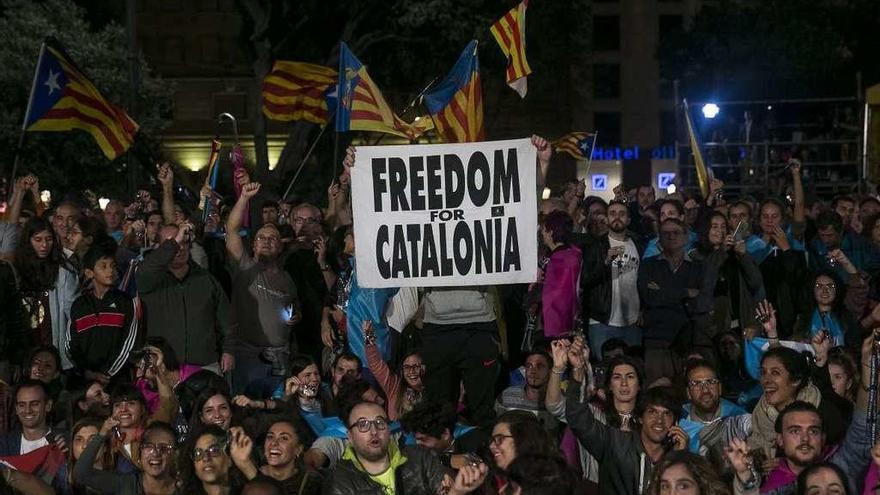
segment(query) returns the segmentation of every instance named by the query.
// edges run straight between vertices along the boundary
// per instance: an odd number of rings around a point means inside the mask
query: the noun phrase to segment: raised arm
[[[73,467],[73,478],[82,485],[102,493],[120,493],[124,487],[123,476],[114,472],[99,470],[94,467],[94,463],[102,446],[104,446],[112,428],[118,425],[118,421],[110,417],[104,423],[99,433],[90,439],[86,447]]]
[[[533,135],[531,138],[531,142],[535,147],[537,152],[538,166],[536,180],[536,184],[539,193],[543,189],[548,171],[552,154],[552,147],[549,141],[537,135]]]
[[[250,182],[243,185],[241,194],[229,214],[226,225],[226,249],[235,261],[239,261],[244,253],[244,245],[240,236],[239,231],[242,225],[244,213],[250,200],[260,191],[260,184],[256,182]]]
[[[157,175],[162,187],[162,195],[161,206],[164,222],[167,224],[175,224],[175,215],[173,191],[174,174],[170,164],[167,161],[159,166]]]

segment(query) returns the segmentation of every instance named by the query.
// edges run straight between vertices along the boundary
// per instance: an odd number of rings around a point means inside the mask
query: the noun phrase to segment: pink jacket
[[[401,377],[392,372],[387,364],[382,358],[376,345],[369,345],[365,347],[368,368],[387,397],[386,410],[390,420],[394,421],[398,419],[398,410],[399,406],[398,402],[402,381]]]
[[[573,245],[558,247],[551,255],[545,271],[545,275],[541,298],[544,336],[548,338],[556,337],[574,330],[575,320],[578,315],[580,307],[580,280],[582,257],[580,249]]]

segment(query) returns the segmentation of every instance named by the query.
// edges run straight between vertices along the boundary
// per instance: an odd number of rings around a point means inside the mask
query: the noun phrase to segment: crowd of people
[[[708,194],[680,192],[657,199],[652,186],[616,187],[612,201],[586,195],[583,182],[572,182],[539,204],[537,282],[526,285],[373,289],[358,284],[349,184],[356,149],[348,148],[340,175],[329,188],[326,207],[273,201],[245,172],[234,176],[241,194],[225,199],[205,186],[196,205],[177,200],[172,166],[157,167],[158,187],[144,185],[132,201],[111,200],[103,208],[73,192],[55,205],[42,204],[37,176],[18,177],[0,231],[0,490],[29,494],[467,494],[842,494],[873,493],[880,483],[880,444],[874,445],[877,412],[875,327],[880,327],[880,202],[875,197],[836,196],[826,208],[806,209],[799,161],[788,162],[792,197],[730,197],[720,180],[711,180]],[[542,189],[553,151],[547,141],[535,135],[537,185]]]

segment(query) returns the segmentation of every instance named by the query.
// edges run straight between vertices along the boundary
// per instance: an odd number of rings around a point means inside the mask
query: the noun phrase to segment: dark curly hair
[[[402,416],[401,421],[404,430],[412,434],[419,433],[439,439],[447,429],[451,435],[455,430],[456,418],[457,420],[456,412],[451,403],[435,401],[422,401],[414,406],[412,410]]]
[[[198,440],[205,436],[212,436],[217,443],[224,445],[224,455],[229,455],[228,437],[227,432],[215,425],[209,425],[197,429],[190,434],[178,458],[180,469],[180,477],[181,485],[179,493],[185,493],[191,495],[207,495],[201,481],[196,474],[195,465],[193,458],[193,453]],[[232,493],[238,493],[246,479],[230,459],[229,462],[230,466],[227,480]]]
[[[527,411],[511,410],[500,415],[496,420],[496,424],[508,424],[518,458],[519,454],[526,454],[550,456],[558,455],[558,448],[556,442],[542,426],[535,415]]]

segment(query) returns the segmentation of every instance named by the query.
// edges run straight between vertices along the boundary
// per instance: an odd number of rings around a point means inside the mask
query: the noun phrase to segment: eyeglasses
[[[719,384],[720,380],[716,378],[711,379],[699,380],[690,380],[688,383],[688,387],[693,389],[696,388],[708,388]]]
[[[271,243],[279,243],[280,239],[274,236],[269,236],[259,235],[255,237],[256,242],[257,241]]]
[[[218,444],[214,444],[210,446],[206,449],[197,448],[193,450],[192,455],[192,460],[197,463],[203,459],[210,458],[215,458],[225,453],[226,442]]]
[[[508,438],[513,438],[513,436],[511,435],[498,434],[491,436],[491,440],[494,445],[499,446]]]
[[[815,288],[816,290],[825,291],[832,291],[836,289],[836,285],[833,283],[825,284],[817,283],[815,284]]]
[[[423,365],[419,364],[420,365],[403,365],[402,368],[404,372],[411,372],[420,371]]]
[[[362,433],[366,433],[370,431],[371,427],[375,427],[378,432],[387,429],[388,423],[388,419],[383,417],[378,417],[372,420],[364,418],[359,418],[356,422],[349,426],[350,430],[355,428]]]
[[[174,451],[175,447],[170,444],[161,443],[161,444],[146,443],[142,443],[140,446],[141,452],[145,454],[153,454],[157,453],[161,456],[164,456]]]

